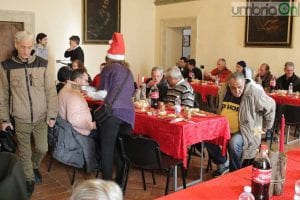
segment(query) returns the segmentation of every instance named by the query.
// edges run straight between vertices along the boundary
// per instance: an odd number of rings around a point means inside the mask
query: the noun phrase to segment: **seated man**
[[[176,66],[177,64],[178,70],[179,68],[182,74],[184,78],[185,77],[187,72],[187,65],[188,59],[185,57],[181,57],[177,63]]]
[[[285,65],[284,70],[285,74],[281,76],[277,79],[276,85],[276,89],[284,90],[288,90],[290,83],[294,84],[293,85],[293,91],[300,91],[300,79],[296,74],[295,76],[294,69],[295,69],[294,64],[293,62],[286,62]]]
[[[275,116],[275,110],[276,108],[274,100],[268,96],[260,86],[255,83],[251,82],[246,83],[244,75],[236,71],[235,73],[231,74],[228,80],[227,84],[223,85],[218,94],[218,113],[228,118],[231,134],[231,138],[228,145],[229,157],[229,161],[226,156],[222,156],[220,146],[210,143],[206,143],[207,149],[214,163],[218,164],[218,169],[213,174],[214,177],[220,176],[229,171],[233,171],[249,164],[256,154],[261,142],[261,130],[271,129]]]
[[[188,82],[184,80],[182,75],[180,71],[177,66],[167,69],[166,74],[166,78],[168,82],[169,86],[167,93],[166,102],[174,104],[175,103],[175,99],[178,95],[179,96],[181,100],[181,105],[187,106],[190,107],[194,107],[194,94],[193,89]]]
[[[195,59],[191,59],[188,61],[187,68],[187,77],[183,77],[186,78],[187,78],[190,83],[192,80],[193,79],[202,80],[202,73],[200,69],[196,67],[196,63]]]
[[[159,101],[161,101],[161,102],[165,100],[168,88],[167,81],[164,77],[163,73],[163,69],[160,67],[153,67],[151,73],[151,78],[148,79],[146,83],[146,96],[148,97],[150,91],[152,86],[156,85],[159,91]]]
[[[259,85],[260,83],[266,92],[270,92],[271,87],[270,84],[271,80],[273,80],[274,78],[274,82],[275,84],[275,77],[271,74],[269,65],[265,63],[264,63],[260,65],[259,71],[256,76],[255,79],[255,80]]]
[[[211,80],[215,81],[217,77],[219,78],[219,82],[226,82],[227,80],[227,79],[232,72],[228,69],[227,70],[226,64],[226,60],[224,58],[220,58],[217,62],[217,67],[214,69],[209,73],[205,72],[204,75],[204,79],[207,80]]]
[[[84,86],[88,85],[88,76],[84,69],[77,69],[72,72],[69,82],[61,89],[58,95],[59,113],[61,118],[69,122],[73,127],[76,131],[83,135],[89,135],[93,136],[97,134],[96,127],[96,123],[92,119],[91,113],[87,103],[82,94],[79,86]]]

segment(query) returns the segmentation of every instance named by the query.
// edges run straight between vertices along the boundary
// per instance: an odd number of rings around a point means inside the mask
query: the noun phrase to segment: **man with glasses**
[[[77,69],[72,72],[69,82],[61,90],[58,95],[59,114],[61,118],[69,122],[73,127],[76,131],[83,135],[89,135],[94,136],[97,134],[95,122],[92,119],[91,113],[87,103],[83,96],[81,92],[81,86],[88,86],[88,76],[84,69]]]
[[[228,145],[229,159],[221,154],[221,150],[219,146],[211,143],[206,143],[207,150],[213,161],[213,162],[217,164],[218,168],[212,175],[215,177],[222,175],[229,171],[233,171],[250,164],[255,156],[261,142],[261,136],[262,130],[266,130],[271,128],[273,124],[275,116],[275,110],[276,108],[274,100],[265,93],[261,86],[252,82],[247,83],[242,73],[235,72],[229,76],[227,83],[220,90],[218,96],[218,106],[217,113],[228,118],[231,134],[231,138]]]

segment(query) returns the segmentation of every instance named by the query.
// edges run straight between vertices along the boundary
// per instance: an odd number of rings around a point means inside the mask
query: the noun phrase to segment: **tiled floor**
[[[31,199],[34,200],[62,200],[69,199],[71,194],[72,186],[70,185],[70,181],[72,173],[72,168],[67,167],[61,164],[56,161],[54,161],[50,172],[47,172],[47,166],[49,159],[48,155],[44,160],[41,167],[41,172],[43,176],[43,184],[36,186],[35,191]],[[146,177],[147,189],[145,192],[143,189],[141,175],[140,171],[135,169],[130,170],[128,185],[125,196],[125,200],[147,200],[156,198],[164,195],[164,192],[166,177],[165,175],[159,172],[155,174],[156,181],[156,185],[153,185],[151,175],[152,174],[146,171]],[[191,164],[190,165],[187,180],[190,181],[197,178],[199,176],[200,164],[200,158],[196,156],[192,156]],[[76,182],[79,183],[85,179],[94,178],[96,174],[87,174],[83,171],[79,171],[76,175]],[[296,143],[296,144],[288,146],[288,150],[300,146],[300,142]],[[204,173],[204,179],[207,180],[211,178],[211,172],[207,173]],[[206,166],[207,160],[205,157],[204,167]],[[170,183],[174,180],[171,178]],[[181,184],[181,179],[179,181]]]

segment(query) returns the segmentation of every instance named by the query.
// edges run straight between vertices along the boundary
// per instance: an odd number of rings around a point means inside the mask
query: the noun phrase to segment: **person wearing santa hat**
[[[125,61],[125,47],[122,33],[114,33],[110,44],[110,48],[107,52],[107,64],[101,73],[100,91],[107,91],[107,94],[103,102],[111,104],[120,87],[120,92],[112,106],[112,110],[113,115],[100,124],[101,123],[96,122],[101,132],[99,140],[101,151],[101,160],[102,178],[105,180],[112,180],[113,166],[114,160],[116,164],[116,176],[115,180],[120,186],[122,182],[123,173],[122,169],[123,165],[121,157],[121,151],[117,142],[118,137],[125,134],[131,134],[134,124],[134,106],[132,101],[132,97],[134,93],[134,79],[128,65]]]

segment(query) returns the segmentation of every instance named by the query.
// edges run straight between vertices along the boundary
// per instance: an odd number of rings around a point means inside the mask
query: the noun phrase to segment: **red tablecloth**
[[[159,118],[155,116],[148,116],[147,113],[141,112],[136,112],[134,132],[137,134],[147,135],[159,143],[160,148],[163,152],[176,158],[182,159],[186,165],[187,157],[187,150],[188,146],[205,140],[213,140],[214,143],[221,145],[224,153],[226,152],[226,147],[227,143],[230,138],[230,132],[228,120],[224,117],[216,115],[210,115],[206,117],[193,117],[191,120],[196,123],[184,122],[179,122],[172,124],[169,123],[171,119],[165,119]]]
[[[218,94],[218,86],[217,86],[213,84],[207,84],[195,83],[191,83],[191,85],[194,90],[194,92],[201,94],[202,98],[202,99],[205,103],[207,101],[206,96],[207,98],[207,95],[217,96]]]
[[[296,98],[295,96],[284,96],[276,94],[269,94],[269,96],[273,98],[277,104],[286,104],[294,106],[300,106],[300,98]]]
[[[224,176],[207,181],[178,192],[176,192],[167,196],[159,198],[161,200],[192,200],[196,199],[215,200],[220,199],[225,200],[229,200],[238,199],[239,194],[243,191],[243,186],[247,185],[251,185],[251,166],[225,175]],[[287,166],[286,182],[283,194],[280,196],[273,196],[270,200],[292,200],[294,193],[294,185],[296,180],[300,179],[300,148],[296,149],[287,153],[288,157]]]
[[[89,106],[89,107],[98,106],[103,104],[103,101],[99,100],[95,100],[89,97],[85,97],[85,99],[87,102]]]

